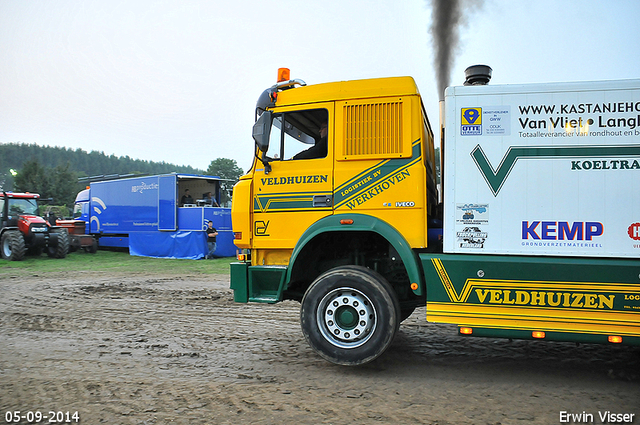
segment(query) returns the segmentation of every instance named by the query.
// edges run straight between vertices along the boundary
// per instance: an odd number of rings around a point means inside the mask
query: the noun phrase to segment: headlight
[[[34,232],[38,232],[40,233],[47,232],[47,227],[32,227],[31,231]]]

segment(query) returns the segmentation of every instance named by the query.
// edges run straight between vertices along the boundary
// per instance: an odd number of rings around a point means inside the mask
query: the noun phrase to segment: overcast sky
[[[0,0],[0,143],[18,142],[83,149],[153,161],[160,161],[206,169],[213,158],[233,158],[246,172],[253,155],[251,134],[256,100],[262,91],[275,83],[278,67],[290,67],[292,76],[309,84],[352,79],[407,75],[415,77],[433,126],[439,121],[431,34],[431,2],[426,0],[324,0],[312,2],[297,0],[237,0],[233,1],[177,0]],[[483,62],[493,68],[492,84],[640,78],[640,0],[528,0],[487,0],[468,2],[451,77],[453,86],[463,83],[465,67]]]

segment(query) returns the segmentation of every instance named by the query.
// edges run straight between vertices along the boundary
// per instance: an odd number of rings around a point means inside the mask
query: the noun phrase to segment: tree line
[[[94,151],[88,152],[81,149],[73,149],[62,147],[54,147],[20,143],[0,144],[0,190],[9,191],[39,193],[42,198],[53,198],[53,204],[73,207],[76,194],[87,185],[88,178],[96,176],[99,181],[100,176],[140,174],[146,175],[163,174],[174,172],[189,174],[208,174],[231,180],[226,185],[229,190],[242,172],[234,160],[223,158],[214,159],[206,171],[189,166],[180,166],[164,162],[155,162],[131,158],[127,156],[106,155],[102,152]]]

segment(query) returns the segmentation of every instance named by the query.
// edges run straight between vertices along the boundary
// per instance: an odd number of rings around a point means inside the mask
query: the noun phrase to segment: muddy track
[[[640,423],[640,348],[458,337],[453,326],[426,324],[424,309],[418,309],[402,326],[390,350],[372,364],[355,368],[336,367],[320,359],[306,344],[299,326],[299,303],[289,302],[274,305],[234,304],[227,277],[188,276],[184,277],[68,273],[26,278],[4,277],[0,281],[0,413],[15,411],[78,411],[82,423],[144,424],[169,423],[200,424],[279,424],[285,422],[347,424],[558,424],[560,411],[592,413],[599,424],[598,410],[637,414],[635,423]]]

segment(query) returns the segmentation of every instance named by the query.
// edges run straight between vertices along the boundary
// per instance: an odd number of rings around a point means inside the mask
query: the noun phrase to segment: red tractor
[[[69,250],[69,239],[67,230],[58,226],[52,226],[43,218],[39,216],[38,194],[28,193],[21,193],[3,192],[0,196],[0,254],[4,260],[15,261],[22,260],[27,253],[36,255],[40,255],[45,248],[49,256],[55,258],[65,258]]]

